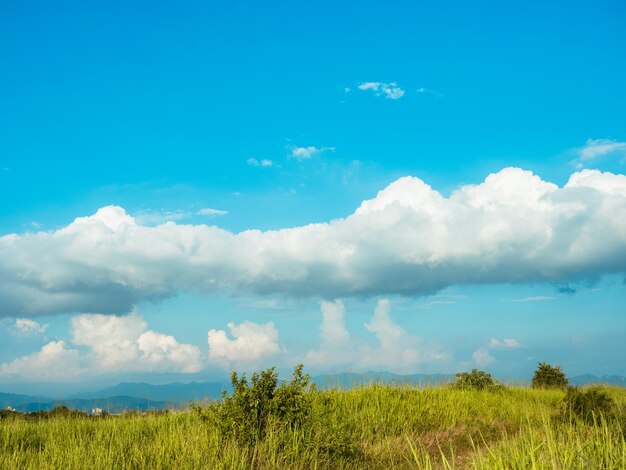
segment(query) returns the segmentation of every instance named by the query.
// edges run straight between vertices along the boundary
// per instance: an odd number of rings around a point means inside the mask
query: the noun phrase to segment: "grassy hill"
[[[270,427],[265,439],[254,445],[243,445],[221,435],[216,428],[201,420],[193,410],[160,414],[130,414],[102,418],[60,417],[37,420],[18,418],[3,419],[0,428],[0,468],[45,469],[50,468],[94,469],[125,468],[173,468],[186,469],[209,468],[286,468],[482,468],[486,469],[511,468],[626,468],[626,444],[624,438],[626,390],[619,388],[604,388],[617,404],[617,418],[610,421],[583,421],[563,413],[564,392],[515,387],[492,391],[458,390],[445,386],[421,390],[406,386],[372,385],[348,390],[326,390],[310,392],[313,404],[310,427],[290,429],[275,423]]]

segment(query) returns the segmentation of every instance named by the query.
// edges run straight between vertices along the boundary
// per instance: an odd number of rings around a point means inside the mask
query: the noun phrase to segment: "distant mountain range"
[[[182,383],[178,382],[160,385],[123,382],[117,385],[94,392],[76,394],[64,399],[53,399],[44,397],[6,393],[0,393],[0,408],[10,407],[22,412],[44,411],[60,406],[91,412],[92,408],[100,408],[112,413],[128,410],[136,410],[140,411],[170,409],[185,407],[188,403],[220,399],[222,391],[231,392],[230,382],[221,382],[200,382]],[[454,374],[422,374],[402,375],[385,372],[367,372],[362,374],[350,373],[316,376],[312,379],[318,388],[351,388],[374,383],[417,385],[417,386],[436,385],[448,383],[454,380]],[[578,386],[599,383],[615,385],[626,387],[626,377],[615,375],[598,376],[587,374],[570,378],[570,384]]]
[[[0,401],[3,409],[9,407],[21,412],[48,411],[58,406],[65,406],[69,408],[84,411],[90,413],[96,407],[111,413],[116,413],[127,410],[135,410],[140,411],[170,409],[182,406],[176,402],[155,401],[139,397],[125,396],[117,396],[104,398],[86,399],[62,399],[56,400],[48,398],[25,395],[10,394],[0,393]]]
[[[122,382],[117,385],[94,392],[82,393],[76,394],[69,397],[71,399],[86,399],[107,398],[121,396],[139,397],[150,400],[183,403],[191,401],[195,402],[216,399],[220,398],[223,390],[229,392],[231,387],[229,382],[207,382],[203,383],[197,382],[185,383],[177,382],[160,385],[155,385],[141,382],[137,383],[127,382]]]
[[[576,376],[570,379],[570,383],[573,385],[579,386],[597,383],[602,384],[606,384],[615,385],[619,386],[626,387],[626,377],[617,375],[603,375],[599,377],[594,375],[588,374]]]

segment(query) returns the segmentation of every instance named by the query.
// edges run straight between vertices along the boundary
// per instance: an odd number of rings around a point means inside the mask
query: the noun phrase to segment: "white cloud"
[[[377,304],[374,315],[369,323],[365,324],[365,328],[376,336],[379,344],[379,348],[371,352],[364,357],[364,362],[374,367],[392,367],[397,370],[400,368],[405,368],[409,369],[418,363],[422,360],[421,354],[418,348],[418,338],[408,335],[405,330],[395,323],[391,317],[390,310],[390,303],[388,299],[380,299]]]
[[[363,327],[375,336],[377,344],[373,345],[367,342],[353,340],[345,326],[345,308],[340,300],[320,303],[323,318],[320,331],[321,341],[320,348],[307,352],[305,362],[313,366],[322,366],[343,365],[355,370],[383,369],[396,372],[414,372],[417,365],[449,359],[448,355],[437,347],[426,343],[416,336],[409,334],[392,319],[390,310],[392,305],[388,299],[379,299],[373,317]]]
[[[85,371],[81,366],[80,361],[80,355],[77,349],[67,349],[64,341],[53,341],[43,346],[41,350],[30,355],[24,356],[7,363],[0,364],[0,378],[5,379],[21,379],[43,381],[61,381],[74,379]]]
[[[148,326],[140,314],[135,311],[129,315],[120,316],[97,314],[83,314],[73,317],[70,322],[70,329],[73,345],[85,347],[82,351],[76,348],[67,348],[65,341],[54,341],[47,344],[39,351],[0,365],[0,380],[16,379],[31,381],[60,381],[87,377],[101,374],[127,372],[159,372],[192,373],[200,371],[203,367],[200,350],[196,346],[178,343],[174,337],[148,330]],[[23,323],[32,329],[36,327],[27,320]]]
[[[234,339],[230,339],[226,331],[213,329],[208,332],[209,360],[228,367],[232,364],[247,365],[254,365],[268,357],[277,355],[282,349],[278,342],[278,332],[273,323],[259,324],[249,321],[245,321],[237,326],[231,321],[227,326]]]
[[[326,301],[320,301],[320,307],[322,315],[322,321],[320,329],[321,344],[319,350],[312,350],[307,353],[305,363],[313,365],[322,365],[347,364],[355,361],[357,354],[355,346],[352,342],[350,335],[345,325],[345,308],[342,300],[336,300],[332,302]]]
[[[163,223],[185,220],[192,216],[191,212],[179,210],[173,211],[161,211],[163,212],[145,210],[137,213],[133,216],[135,222],[141,225],[159,225]]]
[[[211,208],[202,208],[196,212],[196,215],[207,216],[205,217],[210,217],[210,218],[218,216],[227,215],[229,211],[215,209]]]
[[[385,83],[381,82],[365,82],[358,85],[358,89],[365,91],[372,91],[377,96],[383,96],[389,99],[393,99],[393,100],[401,98],[406,92],[398,86],[396,82]]]
[[[314,156],[326,151],[333,151],[336,149],[333,147],[324,147],[318,148],[314,146],[309,146],[307,147],[296,147],[292,148],[291,155],[294,158],[300,160],[310,159]]]
[[[526,302],[547,301],[556,299],[558,297],[552,296],[528,296],[530,297],[526,297],[518,299],[513,299],[512,302],[522,302],[522,303]]]
[[[498,349],[515,349],[521,347],[521,344],[516,340],[512,338],[505,338],[501,340],[491,338],[488,343],[478,348],[472,355],[472,359],[477,366],[487,366],[495,362],[496,360],[490,352],[491,350]]]
[[[486,366],[491,364],[495,362],[495,358],[491,355],[488,348],[484,346],[482,346],[472,353],[472,358],[474,362],[477,366]]]
[[[74,344],[87,346],[90,351],[91,362],[99,372],[170,372],[193,373],[202,369],[201,352],[196,346],[178,343],[174,337],[148,330],[147,324],[138,313],[134,312],[129,315],[120,317],[111,315],[95,314],[84,314],[71,318],[71,331]]]
[[[350,340],[350,336],[345,326],[344,321],[345,308],[341,300],[335,300],[334,302],[322,301],[320,303],[323,319],[321,330],[321,335],[322,341],[325,346],[339,346]]]
[[[246,162],[248,165],[258,167],[269,167],[273,166],[273,161],[268,159],[264,159],[258,160],[256,158],[250,157]]]
[[[42,325],[35,321],[31,319],[25,318],[16,318],[13,326],[14,332],[19,335],[28,335],[37,333],[41,334],[46,331],[49,325],[47,324]]]
[[[60,230],[0,236],[0,316],[22,317],[75,311],[125,313],[140,301],[161,299],[183,291],[200,292],[227,292],[326,297],[431,294],[451,285],[538,282],[566,282],[626,271],[626,176],[589,170],[574,173],[562,189],[522,169],[508,168],[488,176],[482,184],[463,186],[446,198],[416,177],[399,178],[344,219],[279,230],[231,232],[212,226],[169,223],[153,227],[141,226],[120,207],[107,206],[88,217],[81,217]]]
[[[501,340],[491,338],[489,342],[489,347],[494,349],[499,348],[518,348],[522,346],[517,340],[513,339],[509,339],[505,338]]]
[[[626,142],[622,142],[608,139],[588,139],[585,145],[577,151],[579,157],[570,162],[577,168],[582,168],[589,162],[605,155],[615,154],[626,158]]]

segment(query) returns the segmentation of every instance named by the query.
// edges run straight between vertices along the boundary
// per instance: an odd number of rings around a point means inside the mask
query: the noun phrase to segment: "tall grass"
[[[255,445],[243,446],[230,439],[224,439],[216,429],[201,421],[196,412],[188,411],[165,414],[128,414],[103,418],[59,417],[43,420],[7,419],[0,422],[0,468],[15,469],[110,469],[170,468],[174,469],[367,468],[483,468],[487,469],[570,468],[626,468],[626,449],[622,419],[607,421],[600,417],[592,423],[565,416],[562,411],[563,392],[516,387],[498,391],[455,390],[447,387],[420,390],[415,388],[373,385],[350,390],[314,391],[312,423],[305,428],[288,429],[275,422],[270,425],[265,439]],[[626,401],[626,389],[608,388],[623,417]]]

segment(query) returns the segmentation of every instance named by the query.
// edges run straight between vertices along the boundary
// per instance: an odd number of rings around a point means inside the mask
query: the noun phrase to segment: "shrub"
[[[562,389],[566,388],[568,384],[568,380],[565,374],[559,365],[553,366],[544,362],[539,362],[537,368],[534,372],[531,384],[531,388],[541,388],[546,389],[555,388]]]
[[[211,404],[206,408],[194,407],[204,421],[208,421],[218,428],[222,437],[235,438],[241,445],[251,445],[265,438],[268,425],[272,422],[291,428],[302,427],[308,421],[312,405],[311,398],[306,392],[312,389],[309,374],[303,375],[303,367],[300,363],[295,369],[291,381],[278,384],[278,375],[274,367],[258,373],[253,373],[249,384],[244,372],[241,377],[234,371],[231,376],[233,392],[229,397],[224,393],[221,401]]]
[[[456,374],[456,380],[452,385],[454,388],[461,389],[484,390],[485,389],[499,389],[504,387],[493,379],[493,377],[487,372],[476,369],[472,369],[471,372],[462,372]]]
[[[616,409],[616,403],[601,387],[593,387],[583,391],[574,387],[569,387],[566,395],[564,399],[565,411],[570,415],[576,416],[587,422],[591,423],[600,418],[609,419],[615,415]]]
[[[0,420],[5,419],[12,419],[20,416],[21,414],[18,412],[14,410],[10,409],[2,409],[4,410],[0,410]]]

